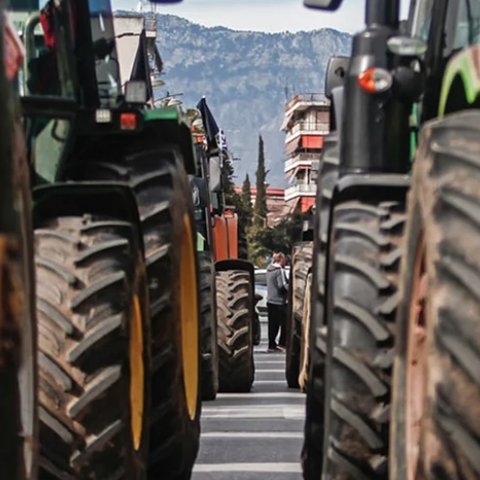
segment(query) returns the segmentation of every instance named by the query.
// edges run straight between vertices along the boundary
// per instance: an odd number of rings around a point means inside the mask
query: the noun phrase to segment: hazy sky
[[[364,0],[344,0],[344,5],[335,13],[326,13],[304,8],[301,0],[184,0],[183,3],[175,5],[159,5],[156,10],[160,13],[168,13],[177,15],[206,26],[216,26],[220,25],[239,30],[249,30],[273,32],[308,30],[329,27],[348,32],[355,32],[361,27],[364,15]],[[136,9],[140,2],[136,0],[112,0],[115,9]],[[407,8],[407,0],[402,0],[404,12]]]

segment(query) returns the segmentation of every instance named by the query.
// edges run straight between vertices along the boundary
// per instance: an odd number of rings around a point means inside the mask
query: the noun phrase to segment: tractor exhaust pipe
[[[400,3],[399,0],[370,0],[366,2],[366,9],[365,22],[367,27],[376,26],[387,26],[395,29],[398,28],[399,20]]]

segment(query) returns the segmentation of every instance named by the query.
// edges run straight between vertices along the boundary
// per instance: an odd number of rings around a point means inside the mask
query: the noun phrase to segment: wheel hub
[[[426,315],[425,308],[428,284],[425,259],[426,253],[425,240],[423,236],[418,246],[415,260],[411,301],[408,322],[407,370],[406,409],[406,452],[408,480],[415,480],[419,465],[419,460],[421,436],[421,424],[423,416],[427,391],[426,386],[427,340]]]
[[[183,218],[183,224],[180,263],[180,304],[182,356],[182,361],[183,379],[186,402],[190,419],[194,420],[197,408],[199,382],[198,375],[198,312],[197,283],[195,257],[195,253],[192,235],[192,230],[189,217],[186,213]]]
[[[130,337],[130,391],[131,413],[131,428],[133,444],[135,450],[139,450],[141,444],[143,425],[144,401],[144,380],[143,347],[143,319],[140,301],[138,295],[134,295],[131,308]]]

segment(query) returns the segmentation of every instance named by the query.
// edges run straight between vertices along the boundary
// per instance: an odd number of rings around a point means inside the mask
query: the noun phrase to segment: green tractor
[[[480,245],[480,230],[478,220],[480,173],[480,75],[480,2],[476,0],[418,0],[412,4],[411,37],[402,43],[423,42],[428,48],[423,60],[426,89],[416,114],[422,127],[413,169],[400,280],[400,297],[397,315],[397,335],[393,377],[390,440],[390,479],[401,480],[426,478],[472,479],[480,477],[480,427],[477,413],[480,397],[479,361],[480,357],[479,285],[480,263],[475,253]]]
[[[478,432],[475,411],[479,390],[475,367],[477,291],[474,286],[477,264],[470,252],[475,244],[476,150],[479,99],[478,80],[478,26],[480,3],[469,1],[412,1],[409,22],[401,34],[398,20],[399,2],[367,2],[367,29],[356,36],[342,94],[336,97],[344,104],[337,122],[339,141],[339,178],[336,182],[326,226],[322,217],[317,218],[317,237],[326,234],[325,272],[314,268],[312,348],[303,458],[305,478],[384,478],[412,480],[416,478],[478,478]],[[407,216],[403,210],[411,159],[416,150]],[[304,2],[317,8],[334,9],[342,2],[315,0]],[[416,139],[419,126],[423,125],[418,149]],[[319,242],[316,238],[314,258],[323,258],[317,254]],[[401,232],[407,217],[406,234]]]
[[[21,88],[29,160],[32,168],[33,182],[39,364],[40,438],[40,478],[163,478],[177,480],[189,479],[198,448],[200,404],[199,389],[199,316],[195,226],[188,174],[196,171],[190,131],[176,108],[145,108],[152,103],[152,87],[148,74],[122,85],[111,6],[109,0],[49,1],[41,10],[20,0],[12,3],[26,49]]]
[[[23,59],[23,46],[8,18],[3,1],[0,7],[0,29],[2,41],[0,45],[0,101],[2,108],[0,135],[0,268],[0,426],[0,478],[16,480],[35,480],[37,475],[38,421],[36,359],[35,285],[33,263],[30,182],[19,103],[15,88],[15,81]]]
[[[386,478],[389,430],[390,379],[398,280],[406,197],[409,186],[410,155],[408,138],[410,133],[409,115],[419,92],[412,86],[420,75],[404,75],[411,59],[390,53],[387,41],[400,35],[399,2],[369,0],[366,7],[366,29],[353,37],[351,59],[332,59],[327,72],[326,90],[332,101],[332,132],[326,142],[321,161],[321,170],[318,180],[314,243],[309,363],[305,435],[302,459],[305,478]],[[304,2],[313,8],[336,9],[341,1],[312,0]]]

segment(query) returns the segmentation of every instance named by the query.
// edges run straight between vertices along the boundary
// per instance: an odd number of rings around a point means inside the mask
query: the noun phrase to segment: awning
[[[305,213],[309,212],[315,203],[315,198],[313,197],[302,197],[301,200],[301,213]]]
[[[300,199],[301,198],[297,197],[296,198],[287,202],[289,209],[288,209],[289,211],[288,212],[290,215],[294,213],[296,210],[300,201]]]
[[[288,125],[292,118],[294,114],[294,111],[292,111],[287,115],[285,116],[281,126],[281,131],[285,131],[287,129]]]
[[[285,150],[287,154],[290,154],[297,150],[301,142],[301,138],[300,136],[287,143],[285,147]]]
[[[323,136],[319,135],[304,135],[303,137],[302,135],[302,140],[301,144],[302,148],[311,149],[319,149],[323,148],[324,138]]]

